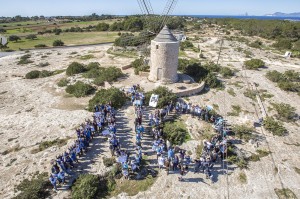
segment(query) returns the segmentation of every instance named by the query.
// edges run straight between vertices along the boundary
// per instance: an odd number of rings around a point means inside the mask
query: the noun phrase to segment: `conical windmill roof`
[[[158,35],[156,37],[154,40],[154,41],[159,42],[178,42],[178,41],[175,37],[171,32],[167,26],[165,25]]]

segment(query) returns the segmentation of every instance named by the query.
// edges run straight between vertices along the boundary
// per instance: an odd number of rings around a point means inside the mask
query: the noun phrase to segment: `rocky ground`
[[[0,175],[0,198],[10,198],[14,195],[13,187],[23,179],[38,171],[49,171],[49,161],[68,147],[52,147],[32,155],[31,150],[36,149],[40,141],[71,137],[67,144],[71,144],[74,139],[74,128],[86,119],[91,117],[91,113],[85,110],[89,98],[74,98],[66,94],[63,88],[59,88],[56,84],[65,75],[64,73],[50,77],[32,80],[24,79],[25,74],[32,70],[41,70],[37,65],[41,62],[49,62],[50,65],[42,69],[50,70],[66,69],[67,65],[73,61],[85,63],[96,61],[103,66],[115,66],[119,67],[127,65],[134,59],[130,58],[114,56],[106,53],[110,45],[83,47],[68,49],[42,50],[34,50],[30,52],[33,63],[22,66],[17,64],[18,59],[22,54],[11,55],[0,58],[0,128],[1,152]],[[294,168],[299,166],[299,148],[300,138],[299,133],[299,121],[294,123],[284,123],[285,127],[289,130],[289,135],[284,137],[276,137],[260,128],[256,129],[260,136],[259,148],[270,150],[272,154],[256,162],[251,162],[249,168],[243,171],[247,177],[247,183],[241,183],[238,178],[241,170],[231,166],[227,176],[223,167],[219,164],[215,173],[215,183],[206,180],[204,174],[194,174],[190,171],[185,177],[184,182],[179,182],[177,173],[168,175],[162,170],[155,184],[148,190],[140,193],[132,198],[277,198],[274,188],[290,188],[300,199],[300,177]],[[299,59],[287,59],[273,50],[265,49],[261,50],[248,47],[245,43],[225,40],[220,59],[220,64],[237,70],[235,78],[223,80],[226,86],[225,90],[211,90],[203,94],[192,96],[185,99],[194,104],[215,106],[218,111],[227,118],[230,124],[254,123],[261,115],[260,108],[257,103],[243,95],[248,83],[258,83],[258,89],[263,89],[275,96],[263,102],[269,115],[275,114],[268,110],[272,102],[291,104],[300,114],[300,97],[296,94],[288,93],[279,89],[276,85],[265,78],[265,73],[269,70],[285,71],[291,69],[300,71]],[[99,137],[93,143],[92,149],[79,166],[78,172],[103,173],[106,169],[103,164],[102,157],[109,156],[107,143]],[[217,60],[220,37],[209,32],[199,37],[201,41],[194,41],[195,46],[199,45],[206,59],[200,61]],[[117,113],[124,120],[120,127],[122,131],[120,137],[127,140],[125,148],[133,145],[133,133],[125,134],[127,132],[132,132],[134,114],[132,106],[128,105]],[[204,124],[187,115],[183,117],[192,135],[192,140],[181,146],[195,154],[195,147],[202,141],[197,137],[198,130],[202,129]],[[115,82],[114,87],[129,87],[133,84],[140,84],[147,91],[159,85],[148,82],[147,78],[134,75],[132,69],[122,71],[128,74],[128,78]],[[266,62],[267,68],[256,71],[242,71],[243,61],[248,59],[243,51],[239,52],[238,47],[253,52],[252,57],[259,58]],[[239,117],[225,116],[231,111],[231,105],[240,105],[243,110]],[[256,150],[253,144],[243,142],[237,146],[252,153]],[[59,191],[54,198],[61,198],[68,197],[68,191]],[[79,57],[88,54],[93,54],[95,58],[83,61]],[[191,58],[198,58],[198,53],[188,51],[185,55]],[[232,88],[237,96],[232,96],[227,91]],[[125,194],[121,194],[115,198],[131,198]]]

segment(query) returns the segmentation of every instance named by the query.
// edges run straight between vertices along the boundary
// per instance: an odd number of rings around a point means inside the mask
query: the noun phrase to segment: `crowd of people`
[[[192,169],[194,173],[201,172],[205,174],[207,178],[213,180],[213,172],[214,164],[225,157],[227,149],[227,133],[226,122],[222,117],[218,117],[211,113],[212,107],[208,106],[204,107],[185,102],[184,100],[178,99],[176,103],[171,102],[162,109],[156,109],[148,115],[148,119],[147,123],[150,129],[149,131],[153,138],[152,150],[156,157],[158,168],[166,170],[168,175],[171,170],[174,174],[177,170],[180,175],[178,179],[183,181],[183,177],[190,169],[193,162],[193,167]],[[91,142],[96,134],[108,137],[110,155],[115,158],[122,166],[122,173],[125,179],[130,179],[130,174],[140,171],[143,155],[142,141],[146,131],[143,125],[144,105],[145,96],[139,91],[139,86],[133,86],[126,94],[130,98],[135,111],[134,127],[135,135],[134,151],[133,154],[126,150],[121,148],[120,140],[117,136],[116,115],[115,109],[112,107],[111,103],[98,105],[94,107],[93,120],[87,120],[75,131],[77,138],[71,146],[63,153],[51,161],[51,174],[49,179],[56,191],[57,189],[57,184],[61,184],[65,183],[65,176],[73,174],[72,170],[76,165],[80,157],[85,155]],[[201,156],[193,160],[189,154],[184,150],[172,145],[169,141],[165,139],[163,129],[160,124],[164,122],[171,112],[175,114],[190,114],[194,117],[212,124],[217,133],[212,139],[203,141],[203,148]]]

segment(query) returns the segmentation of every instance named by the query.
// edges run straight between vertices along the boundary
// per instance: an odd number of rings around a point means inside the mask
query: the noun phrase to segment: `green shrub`
[[[223,86],[221,82],[216,76],[215,74],[211,73],[209,73],[205,79],[205,81],[206,85],[207,85],[211,88],[219,88]]]
[[[230,88],[227,90],[228,94],[229,94],[234,97],[236,96],[236,93],[235,93],[233,88]]]
[[[50,195],[49,188],[50,190],[52,185],[48,179],[48,173],[42,173],[35,176],[30,180],[26,179],[22,181],[19,185],[16,186],[16,190],[19,191],[21,191],[21,193],[15,197],[13,198],[18,199],[35,199],[48,198]]]
[[[246,184],[247,182],[247,177],[245,173],[243,172],[239,173],[239,174],[238,178],[241,183]]]
[[[282,103],[279,104],[273,103],[273,107],[277,112],[279,120],[280,119],[284,121],[293,121],[295,114],[296,108],[295,108],[288,104]]]
[[[94,69],[99,69],[100,68],[100,64],[97,62],[90,62],[86,67],[86,68],[88,71]]]
[[[131,65],[134,69],[134,72],[137,76],[141,70],[142,71],[145,72],[149,70],[150,67],[147,65],[145,65],[144,60],[143,58],[141,58],[134,60],[131,64]]]
[[[180,43],[180,50],[182,50],[182,51],[186,49],[193,48],[194,47],[193,43],[187,40],[185,41]]]
[[[190,138],[189,134],[184,123],[180,121],[177,121],[173,122],[166,122],[164,125],[163,129],[164,135],[163,133],[164,138],[168,140],[173,144],[177,145],[181,145],[184,142]]]
[[[234,76],[234,74],[233,70],[229,69],[231,68],[226,67],[222,67],[220,71],[220,74],[225,78],[226,78]]]
[[[64,44],[64,42],[60,40],[56,40],[53,42],[53,46],[63,46]]]
[[[90,59],[95,58],[95,56],[91,54],[87,54],[89,55],[84,55],[79,58],[82,60],[86,60]]]
[[[277,42],[273,44],[273,47],[277,48],[281,50],[287,50],[292,48],[292,43],[290,39],[280,39],[278,40],[277,41]]]
[[[81,64],[77,62],[72,62],[68,67],[66,71],[66,74],[69,76],[73,76],[71,75],[82,73],[86,71],[86,69],[83,64]]]
[[[23,65],[31,63],[32,63],[34,62],[29,59],[31,56],[30,54],[26,54],[22,56],[21,55],[20,60],[17,64],[19,65]]]
[[[26,79],[35,79],[40,77],[40,71],[36,70],[35,70],[28,72],[25,76]]]
[[[232,129],[232,130],[235,134],[235,135],[239,137],[239,139],[244,139],[245,141],[249,141],[252,137],[253,139],[253,134],[251,133],[255,132],[255,129],[252,127],[251,127],[244,125],[234,125]]]
[[[104,177],[99,179],[99,177],[95,175],[89,174],[83,174],[82,176],[81,174],[72,187],[72,194],[71,194],[73,199],[80,199],[84,198],[89,199],[93,199],[97,197],[101,192],[107,192],[107,181]],[[101,181],[100,183],[100,179],[102,179]]]
[[[61,78],[57,84],[59,87],[64,87],[68,85],[69,81],[68,79],[64,78],[62,80]]]
[[[284,78],[283,74],[275,70],[271,70],[273,71],[268,71],[266,74],[267,79],[268,79],[273,82],[279,82],[283,80],[284,80]]]
[[[116,80],[124,75],[121,70],[121,69],[114,67],[110,67],[108,68],[101,68],[98,70],[98,74],[95,70],[96,75],[97,73],[98,75],[95,79],[93,83],[99,86],[102,86],[106,80],[106,82],[111,82],[116,81]]]
[[[53,146],[56,146],[61,147],[67,144],[69,139],[70,139],[68,136],[67,138],[61,139],[56,139],[52,141],[46,141],[39,143],[39,147],[36,149],[31,150],[31,153],[34,154],[44,150]]]
[[[38,44],[33,47],[38,48],[44,48],[48,46],[44,44],[43,44]]]
[[[159,99],[157,105],[158,108],[163,108],[165,106],[170,102],[175,102],[177,98],[177,96],[171,91],[166,87],[163,87],[161,86],[153,90],[146,93],[145,96],[145,102],[148,103],[150,99],[152,94],[154,94],[159,95]]]
[[[221,66],[220,65],[215,63],[211,61],[209,62],[207,62],[203,67],[210,72],[219,72],[221,68]]]
[[[288,188],[279,189],[275,188],[274,190],[279,199],[297,199],[297,198],[296,194],[292,192],[293,191]]]
[[[41,71],[40,72],[39,78],[40,77],[41,78],[48,77],[53,75],[53,72],[51,71],[43,70]]]
[[[256,99],[256,92],[249,89],[245,89],[247,90],[243,93],[245,97],[247,97],[255,101]]]
[[[241,107],[238,105],[233,105],[231,106],[233,110],[233,111],[228,113],[229,116],[239,116],[241,111]]]
[[[78,98],[79,97],[84,97],[89,95],[93,93],[94,93],[95,89],[94,87],[88,84],[83,83],[82,81],[79,81],[77,82],[73,85],[68,85],[66,89],[66,92],[73,95]]]
[[[265,62],[261,61],[263,60],[257,59],[250,59],[252,60],[245,61],[244,64],[245,68],[251,70],[258,70],[256,69],[261,68],[265,66]]]
[[[111,166],[116,162],[115,158],[108,158],[104,157],[103,160],[103,162],[106,167],[110,167]]]
[[[249,44],[250,47],[256,48],[260,49],[262,47],[263,43],[261,41],[257,40]]]
[[[34,34],[30,34],[28,35],[24,38],[31,40],[37,39],[37,36]]]
[[[265,118],[263,125],[264,123],[264,128],[269,131],[274,135],[279,136],[284,136],[287,132],[286,128],[282,125],[283,124],[277,121],[271,117],[266,117],[266,120]]]
[[[105,104],[111,102],[113,107],[118,109],[119,108],[120,108],[125,104],[127,99],[124,93],[118,89],[113,87],[112,88],[105,90],[107,89],[102,89],[97,92],[96,94],[89,102],[88,110],[93,112],[95,105],[101,104]]]

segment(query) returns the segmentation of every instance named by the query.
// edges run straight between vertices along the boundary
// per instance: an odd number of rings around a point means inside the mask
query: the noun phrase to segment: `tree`
[[[64,42],[60,40],[56,40],[53,42],[53,46],[63,46],[64,44]]]
[[[96,30],[99,31],[107,31],[109,28],[109,24],[105,23],[100,23],[96,26]]]
[[[292,47],[292,43],[290,39],[287,39],[283,38],[285,39],[280,39],[274,44],[272,45],[275,47],[279,49],[284,50],[291,49]]]
[[[33,40],[37,38],[38,37],[34,34],[30,34],[26,36],[26,40],[27,39]]]
[[[149,102],[151,95],[154,94],[159,95],[159,99],[157,105],[158,108],[162,108],[168,104],[170,102],[175,102],[177,98],[177,96],[171,91],[166,87],[159,86],[159,87],[153,90],[146,93],[145,96],[145,101],[148,102]]]
[[[19,42],[17,41],[22,39],[18,36],[16,35],[10,35],[9,37],[9,41],[12,41]]]
[[[265,62],[259,59],[250,59],[252,60],[245,61],[244,64],[246,69],[253,70],[258,70],[256,69],[261,68],[265,66]]]
[[[77,82],[73,85],[71,85],[67,86],[66,91],[68,93],[73,95],[78,98],[79,97],[83,97],[87,96],[91,94],[95,91],[95,88],[92,86],[88,84],[83,83],[82,81],[79,81]]]

